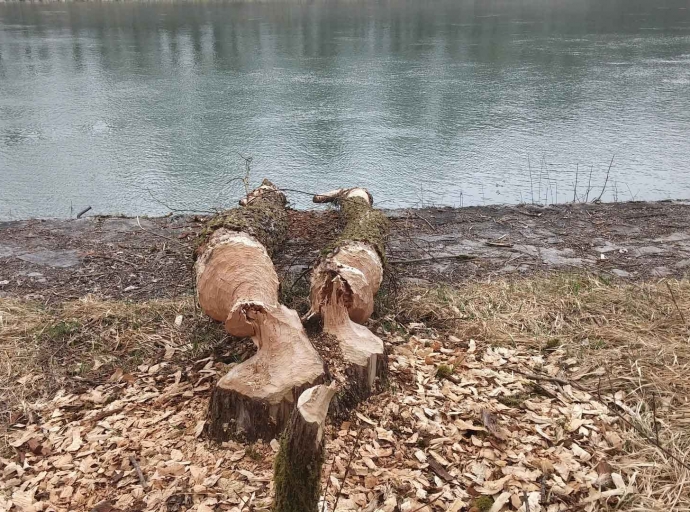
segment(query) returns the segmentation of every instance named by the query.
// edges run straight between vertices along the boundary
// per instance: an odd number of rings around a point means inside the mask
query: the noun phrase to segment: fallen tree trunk
[[[285,240],[287,232],[287,216],[285,210],[285,196],[271,183],[265,179],[261,186],[241,201],[242,207],[225,212],[207,223],[197,252],[196,269],[198,299],[203,311],[213,319],[224,322],[227,332],[238,337],[251,336],[258,350],[255,355],[231,369],[229,373],[220,379],[211,396],[206,429],[211,438],[221,441],[234,437],[252,441],[260,438],[270,440],[282,431],[301,392],[308,387],[321,383],[324,377],[323,362],[307,337],[297,313],[280,304],[278,299],[279,281],[270,256]]]
[[[323,320],[323,330],[326,335],[334,336],[338,341],[346,367],[347,381],[344,395],[351,395],[348,401],[352,404],[371,394],[374,389],[377,377],[383,377],[385,370],[384,344],[381,340],[361,324],[368,320],[374,309],[374,298],[382,282],[385,251],[384,245],[388,230],[388,221],[383,213],[372,208],[372,197],[365,188],[339,189],[313,198],[316,203],[333,202],[338,205],[345,220],[345,227],[333,245],[325,250],[312,275],[310,297],[311,308],[309,316],[320,315]]]
[[[204,226],[196,252],[195,264],[198,300],[203,311],[213,319],[224,323],[227,331],[234,336],[252,336],[253,328],[241,315],[241,305],[246,303],[277,304],[279,283],[271,258],[276,248],[284,244],[287,236],[286,197],[269,181],[265,179],[261,186],[241,200],[242,207],[229,210],[213,218]]]
[[[336,391],[333,383],[329,386],[321,385],[310,388],[303,392],[291,417],[289,425],[282,436],[280,448],[275,462],[274,475],[275,498],[272,509],[273,512],[317,512],[320,489],[321,471],[324,458],[324,446],[323,431],[330,402]]]

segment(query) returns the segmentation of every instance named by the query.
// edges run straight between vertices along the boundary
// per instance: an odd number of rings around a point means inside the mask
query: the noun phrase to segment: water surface
[[[67,216],[90,204],[98,213],[159,214],[168,211],[162,202],[177,208],[206,209],[234,201],[242,186],[231,179],[244,173],[241,155],[252,155],[252,181],[268,176],[283,187],[308,192],[355,184],[367,186],[383,206],[453,205],[572,200],[577,174],[578,196],[599,196],[611,158],[615,155],[604,200],[690,198],[690,14],[686,0],[458,0],[451,2],[419,1],[363,2],[354,1],[253,3],[150,3],[0,4],[0,218]],[[294,191],[290,196],[297,206],[307,206],[308,197]]]

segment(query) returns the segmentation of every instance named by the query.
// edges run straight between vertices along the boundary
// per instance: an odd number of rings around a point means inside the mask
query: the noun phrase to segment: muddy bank
[[[543,208],[530,206],[501,206],[391,210],[392,232],[388,246],[391,274],[403,281],[420,283],[432,282],[459,283],[499,276],[522,275],[560,270],[584,269],[623,279],[640,280],[684,275],[690,264],[690,202],[632,202],[614,204],[560,205]],[[107,298],[138,300],[186,295],[193,291],[191,254],[203,221],[202,216],[170,216],[161,218],[94,217],[77,220],[31,220],[0,223],[0,296],[26,297],[51,302],[73,299],[91,293]],[[290,211],[290,240],[277,259],[278,271],[304,277],[321,248],[337,235],[337,216],[331,211]]]

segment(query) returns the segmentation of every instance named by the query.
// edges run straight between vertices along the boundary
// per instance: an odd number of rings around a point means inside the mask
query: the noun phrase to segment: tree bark
[[[260,438],[270,440],[282,431],[298,397],[304,389],[322,382],[324,377],[323,362],[307,337],[296,312],[280,305],[278,297],[279,281],[270,256],[285,240],[287,232],[287,216],[285,210],[285,196],[272,184],[265,179],[263,184],[241,201],[242,207],[225,212],[207,223],[197,253],[196,269],[198,298],[203,311],[215,320],[224,322],[227,333],[240,337],[251,336],[257,347],[257,354],[236,366],[218,382],[212,394],[208,413],[207,432],[211,438],[222,441],[232,437],[253,441]]]
[[[323,320],[323,332],[336,337],[340,346],[345,364],[349,382],[345,383],[343,396],[349,396],[348,401],[352,404],[368,396],[374,391],[377,378],[383,378],[386,368],[383,342],[362,324],[368,320],[374,309],[374,298],[382,282],[385,253],[384,245],[388,230],[388,221],[383,213],[372,208],[372,197],[365,188],[339,189],[313,198],[315,202],[336,202],[345,218],[345,226],[341,235],[318,262],[312,275],[310,296],[311,308],[309,315],[320,315]]]
[[[321,385],[310,388],[303,392],[291,417],[289,425],[282,436],[280,449],[276,458],[274,473],[275,498],[271,512],[318,512],[321,473],[324,456],[324,441],[323,437],[325,421],[330,402],[336,391],[334,384],[329,386]]]

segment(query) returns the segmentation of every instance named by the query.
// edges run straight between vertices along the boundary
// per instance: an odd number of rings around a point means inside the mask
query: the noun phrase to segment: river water
[[[0,218],[70,216],[89,204],[96,213],[161,214],[172,208],[202,210],[233,204],[242,189],[243,156],[251,156],[251,184],[267,176],[283,187],[310,193],[347,185],[367,186],[381,206],[460,205],[527,202],[560,202],[599,197],[611,165],[603,200],[690,198],[690,4],[685,0],[638,0],[322,1],[272,3],[118,3],[0,4]],[[309,196],[292,191],[289,198],[299,207],[308,206]]]

